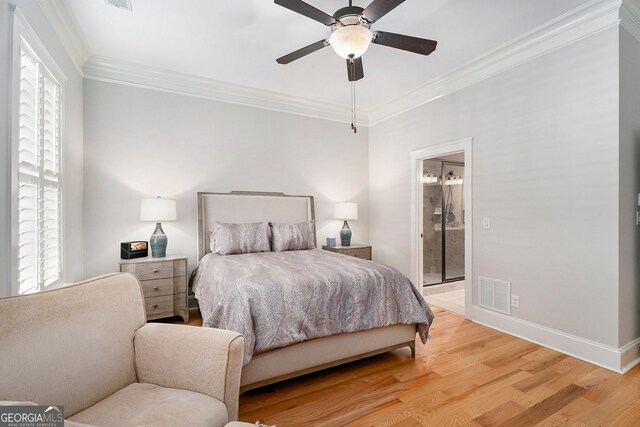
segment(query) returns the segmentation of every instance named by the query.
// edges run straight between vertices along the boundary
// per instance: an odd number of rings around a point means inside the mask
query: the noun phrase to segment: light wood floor
[[[433,307],[436,317],[427,346],[418,343],[416,360],[411,358],[408,350],[403,349],[246,393],[240,397],[240,419],[249,422],[261,421],[268,425],[289,426],[486,426],[598,426],[603,425],[640,426],[640,366],[623,376],[576,359],[468,321],[456,313]],[[202,319],[196,318],[189,324],[200,325]]]

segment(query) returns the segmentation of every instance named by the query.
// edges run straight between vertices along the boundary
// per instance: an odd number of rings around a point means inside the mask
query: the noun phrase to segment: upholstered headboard
[[[279,223],[300,222],[315,220],[314,200],[312,196],[291,196],[280,193],[249,192],[213,193],[199,192],[197,196],[198,200],[198,261],[210,251],[210,243],[209,230],[215,221],[230,223],[250,223],[266,221]]]

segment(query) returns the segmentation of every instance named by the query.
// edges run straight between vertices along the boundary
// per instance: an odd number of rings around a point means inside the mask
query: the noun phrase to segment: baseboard
[[[620,359],[621,372],[624,373],[632,368],[640,362],[640,338],[636,338],[636,339],[627,344],[620,349],[621,354]]]
[[[559,331],[521,319],[488,310],[474,305],[472,308],[470,320],[483,325],[543,346],[618,373],[624,373],[640,362],[640,338],[619,349]]]

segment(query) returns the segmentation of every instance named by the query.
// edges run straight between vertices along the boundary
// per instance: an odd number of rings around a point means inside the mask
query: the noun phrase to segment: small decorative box
[[[132,259],[144,257],[148,256],[148,241],[134,241],[132,242],[125,242],[121,243],[121,259]]]
[[[326,245],[328,246],[335,247],[336,245],[336,238],[334,237],[327,237],[326,240]]]

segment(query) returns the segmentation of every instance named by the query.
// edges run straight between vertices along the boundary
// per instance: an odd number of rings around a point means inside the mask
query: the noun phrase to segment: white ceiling
[[[349,89],[345,62],[328,47],[288,65],[278,65],[274,59],[308,44],[329,37],[330,30],[321,24],[276,5],[271,0],[132,0],[133,12],[105,5],[104,0],[69,0],[86,38],[93,55],[149,66],[320,101],[343,105],[349,103]],[[485,53],[587,2],[580,0],[408,0],[375,24],[372,28],[437,40],[439,48],[431,55],[426,57],[373,44],[364,57],[365,79],[358,83],[358,102],[360,107],[368,110],[384,104],[433,80]],[[346,0],[307,0],[311,4],[330,14],[348,4]],[[365,7],[369,0],[356,0],[353,4]]]

